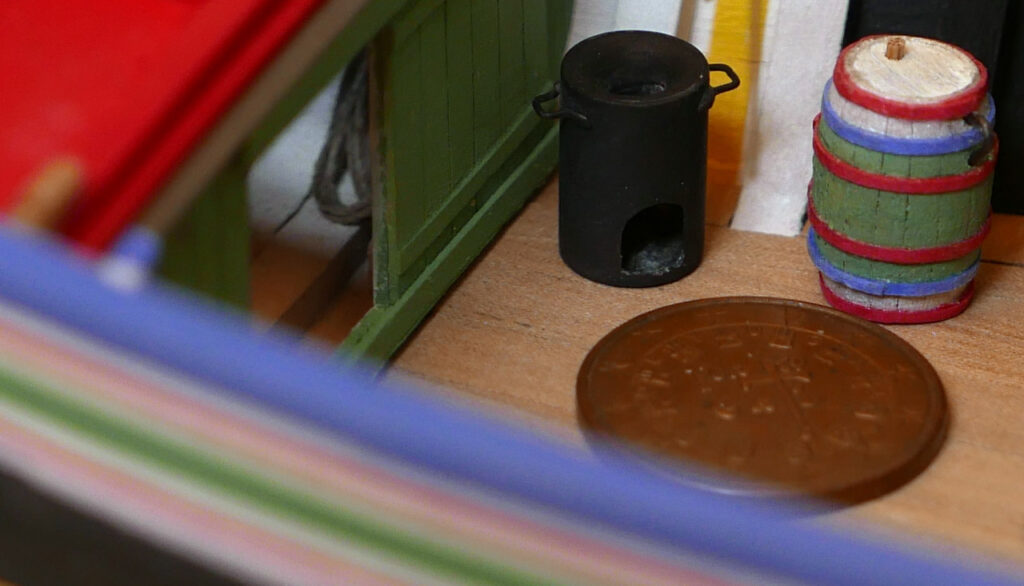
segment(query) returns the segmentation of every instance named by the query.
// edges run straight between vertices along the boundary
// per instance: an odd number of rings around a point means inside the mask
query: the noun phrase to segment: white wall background
[[[749,106],[756,112],[746,130],[744,150],[745,156],[741,174],[743,187],[731,227],[736,229],[790,235],[797,235],[802,227],[801,222],[806,206],[806,188],[811,176],[812,144],[812,120],[820,109],[822,91],[837,59],[846,19],[848,0],[773,0],[769,6],[762,50],[763,59],[757,97]]]

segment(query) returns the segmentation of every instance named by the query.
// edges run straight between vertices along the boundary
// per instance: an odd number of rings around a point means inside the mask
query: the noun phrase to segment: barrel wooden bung
[[[986,68],[970,54],[955,46],[932,39],[908,36],[877,35],[865,38],[845,48],[839,56],[833,75],[838,92],[855,103],[885,115],[915,120],[943,120],[963,117],[977,109],[982,102],[987,91],[988,77]],[[900,59],[887,57],[887,47],[893,39],[901,39],[905,46]]]

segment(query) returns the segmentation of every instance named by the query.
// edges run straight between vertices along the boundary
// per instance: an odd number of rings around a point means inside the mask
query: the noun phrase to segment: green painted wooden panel
[[[394,178],[384,181],[382,213],[386,218],[377,229],[386,231],[388,255],[378,255],[376,301],[392,303],[465,222],[465,210],[482,204],[479,188],[537,122],[528,106],[532,96],[544,89],[542,84],[527,84],[527,78],[540,76],[528,73],[527,62],[551,72],[557,67],[550,60],[552,41],[542,32],[563,17],[565,2],[532,3],[544,16],[531,15],[531,40],[527,42],[527,23],[523,0],[484,0],[458,1],[423,0],[410,6],[395,24],[390,47],[384,48],[390,57],[390,66],[383,72],[390,99],[386,98],[379,127],[386,133],[385,174]],[[539,37],[548,57],[542,62],[530,44]]]
[[[547,0],[523,0],[524,72],[527,93],[539,94],[548,89],[546,85],[550,84],[552,79],[557,78],[557,59],[551,59],[550,46],[559,44],[553,42],[547,25],[552,18]]]
[[[406,39],[420,28],[429,15],[439,7],[446,3],[446,0],[411,0],[408,4],[406,10],[396,16],[391,25],[393,33],[392,42],[397,45],[404,43]]]
[[[557,127],[538,125],[519,151],[510,156],[512,171],[504,180],[493,185],[494,195],[445,246],[442,250],[421,273],[419,277],[394,304],[377,304],[352,331],[339,350],[339,358],[345,361],[359,360],[370,366],[383,367],[385,362],[401,345],[449,288],[472,263],[480,252],[499,232],[507,219],[512,217],[550,176],[557,160],[558,136]]]
[[[486,180],[498,170],[508,156],[538,123],[536,116],[532,111],[523,111],[518,119],[506,132],[504,138],[497,143],[456,187],[448,196],[446,201],[434,209],[421,221],[415,234],[401,242],[394,252],[393,260],[403,267],[402,272],[408,272],[408,268],[420,257],[424,255],[430,244],[438,238],[443,238],[445,230],[451,230],[458,215],[467,207],[479,205],[479,198],[487,195],[481,193],[481,188]]]
[[[547,6],[548,12],[548,36],[549,64],[547,70],[552,80],[557,80],[561,59],[566,47],[574,4],[573,0],[548,0]],[[532,38],[526,42],[534,42]]]
[[[396,47],[392,56],[392,71],[390,87],[393,94],[392,110],[388,114],[389,118],[383,128],[388,135],[388,147],[392,152],[392,158],[384,172],[394,177],[393,191],[384,190],[382,194],[388,219],[384,234],[377,233],[378,238],[386,233],[390,249],[397,251],[404,241],[414,234],[427,213],[428,195],[423,188],[423,170],[426,159],[421,146],[421,129],[427,115],[423,105],[420,70],[421,64],[421,54],[418,34],[412,33],[400,46]],[[378,274],[381,268],[386,268],[390,283],[397,283],[402,267],[388,258],[385,267],[377,267]],[[376,302],[390,302],[397,291],[383,291],[385,297]]]
[[[472,91],[474,98],[474,132],[475,154],[477,162],[483,158],[498,138],[502,129],[500,91],[499,87],[500,75],[499,21],[498,0],[474,0],[471,5],[472,30],[467,48],[473,53],[474,63],[474,77]]]
[[[250,236],[245,187],[246,165],[237,159],[218,175],[195,202],[186,216],[166,239],[164,252],[158,272],[165,279],[220,301],[244,308],[249,306],[249,280]]]
[[[343,346],[351,353],[387,358],[432,306],[555,166],[557,129],[536,117],[529,104],[533,96],[551,87],[567,34],[571,0],[421,0],[408,7],[394,22],[391,35],[381,37],[377,54],[385,56],[375,70],[380,87],[378,109],[379,152],[383,163],[382,192],[375,205],[375,307]]]
[[[526,83],[524,30],[524,13],[522,0],[500,0],[498,19],[499,33],[499,93],[501,109],[501,122],[503,128],[514,122],[517,116],[523,110]]]
[[[452,90],[446,92],[448,97],[448,151],[451,181],[456,184],[466,177],[473,167],[475,163],[473,93],[466,90],[473,85],[473,52],[467,49],[465,41],[471,34],[472,28],[471,7],[473,0],[449,0],[445,2],[446,24],[446,68],[448,87]]]
[[[449,86],[447,79],[447,62],[446,13],[445,6],[441,3],[426,18],[419,29],[420,43],[420,80],[422,111],[426,114],[418,126],[423,175],[422,182],[424,218],[443,203],[444,199],[451,191],[451,175],[449,147],[449,134],[450,128],[448,100]]]

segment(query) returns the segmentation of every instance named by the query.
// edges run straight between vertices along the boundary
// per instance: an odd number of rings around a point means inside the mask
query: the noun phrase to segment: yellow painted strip
[[[740,190],[739,179],[748,109],[751,96],[756,94],[756,80],[759,70],[765,22],[769,0],[717,0],[711,41],[708,58],[711,63],[729,64],[742,80],[739,88],[718,97],[709,115],[708,188],[707,222],[726,226],[734,211]],[[719,85],[725,82],[718,74],[712,74],[712,85]]]

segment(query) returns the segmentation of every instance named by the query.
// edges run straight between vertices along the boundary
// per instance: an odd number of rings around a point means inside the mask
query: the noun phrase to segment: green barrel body
[[[863,186],[842,178],[831,172],[815,156],[811,196],[817,216],[834,230],[852,239],[883,247],[913,249],[946,246],[972,237],[982,230],[989,217],[992,182],[991,175],[974,185],[962,190],[927,194],[904,193]],[[873,151],[844,140],[822,119],[816,128],[822,146],[839,160],[863,171],[877,175],[923,179],[968,174],[975,169],[968,161],[974,148],[940,155],[922,156],[897,155]]]
[[[888,282],[925,283],[945,280],[966,272],[980,260],[980,250],[975,250],[964,256],[947,261],[915,264],[899,264],[871,259],[845,252],[833,246],[816,234],[814,241],[823,258],[830,264],[842,271],[865,278]]]

